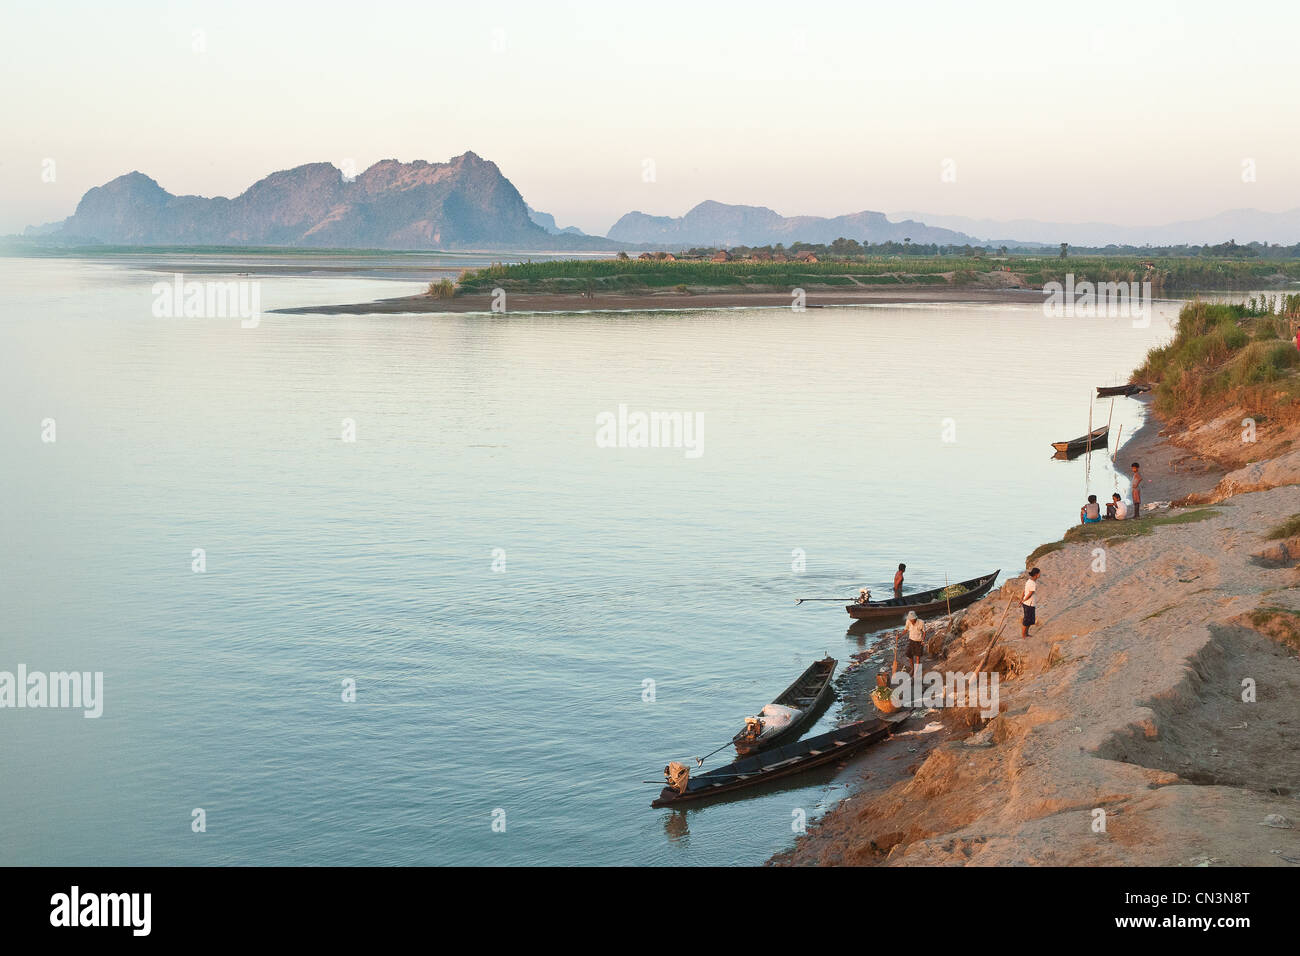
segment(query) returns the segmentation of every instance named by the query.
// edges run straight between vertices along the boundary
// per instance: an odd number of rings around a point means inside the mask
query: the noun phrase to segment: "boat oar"
[[[735,741],[728,741],[728,742],[701,758],[698,757],[694,758],[698,767],[702,765],[704,760],[705,760],[729,746],[731,746]]]
[[[857,599],[856,597],[842,598],[831,597],[827,598],[810,598],[796,599],[796,605],[806,602],[813,602],[818,601],[831,602],[851,603]]]

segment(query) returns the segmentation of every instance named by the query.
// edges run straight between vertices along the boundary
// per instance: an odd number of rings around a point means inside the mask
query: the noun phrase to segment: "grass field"
[[[482,293],[498,287],[511,291],[582,293],[653,291],[681,287],[687,290],[734,289],[789,290],[796,287],[836,287],[906,285],[963,285],[977,282],[980,275],[996,270],[1011,271],[1035,287],[1073,275],[1076,282],[1151,282],[1153,293],[1198,289],[1233,289],[1262,287],[1286,281],[1300,281],[1300,261],[1182,258],[1150,259],[1098,256],[1062,258],[1056,257],[890,256],[812,262],[752,260],[717,262],[704,260],[562,259],[496,265],[463,273],[456,284],[462,293]]]

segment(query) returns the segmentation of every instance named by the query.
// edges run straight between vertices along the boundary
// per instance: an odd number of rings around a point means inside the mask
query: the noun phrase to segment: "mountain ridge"
[[[594,238],[563,232],[552,234],[533,220],[519,192],[493,162],[469,151],[444,163],[384,159],[350,179],[330,163],[311,163],[272,172],[233,198],[174,195],[138,169],[86,191],[72,215],[60,223],[28,228],[26,235],[109,243],[148,245],[252,245],[382,249],[533,248],[575,247]]]
[[[785,217],[767,207],[722,203],[707,199],[693,207],[681,217],[653,216],[637,211],[626,213],[608,230],[607,237],[616,241],[640,243],[671,242],[689,246],[718,246],[790,244],[794,242],[829,243],[840,237],[866,242],[902,241],[906,239],[919,243],[957,244],[977,244],[978,240],[964,233],[911,220],[891,222],[884,213],[867,210],[835,217],[803,216]]]

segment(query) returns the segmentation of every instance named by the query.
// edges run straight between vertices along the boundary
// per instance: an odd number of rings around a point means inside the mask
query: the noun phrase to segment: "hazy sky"
[[[786,215],[910,209],[974,216],[1154,224],[1249,206],[1276,212],[1300,206],[1300,68],[1293,53],[1300,13],[1298,2],[995,2],[636,2],[277,2],[33,2],[6,0],[1,45],[5,90],[0,102],[0,234],[69,215],[86,189],[137,168],[174,193],[233,196],[270,171],[321,160],[363,168],[382,158],[443,160],[470,149],[496,162],[534,207],[554,214],[559,222],[601,234],[626,210],[678,215],[702,199],[767,205]],[[1242,182],[1246,160],[1254,161],[1255,182]]]

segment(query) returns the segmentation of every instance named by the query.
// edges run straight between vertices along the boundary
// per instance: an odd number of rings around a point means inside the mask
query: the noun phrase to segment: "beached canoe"
[[[812,664],[788,687],[747,724],[746,728],[733,737],[733,743],[738,754],[743,756],[760,752],[782,743],[797,739],[815,720],[834,696],[832,680],[837,662],[834,658],[828,657]]]
[[[949,599],[944,596],[946,586],[887,600],[869,602],[865,604],[850,604],[845,607],[848,614],[856,620],[882,620],[900,617],[913,610],[921,618],[947,613],[950,606],[954,610],[967,606],[984,595],[989,590],[1000,573],[1000,568],[990,574],[960,582],[950,587],[954,593]]]
[[[843,759],[889,737],[903,719],[910,715],[910,711],[891,716],[890,720],[874,718],[855,723],[805,740],[788,743],[735,761],[722,767],[689,778],[683,792],[666,786],[650,806],[657,808],[675,806],[727,793],[788,776]]]
[[[1063,452],[1072,457],[1088,450],[1107,446],[1109,426],[1103,426],[1094,430],[1089,434],[1067,441],[1052,443],[1052,447],[1058,452]]]
[[[1148,384],[1134,383],[1129,383],[1121,386],[1100,387],[1096,387],[1097,397],[1101,397],[1122,396],[1127,397],[1149,391],[1152,386]]]

